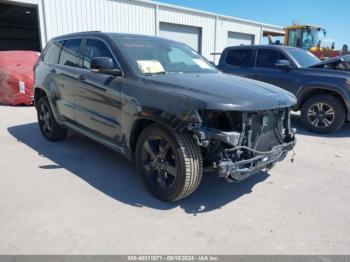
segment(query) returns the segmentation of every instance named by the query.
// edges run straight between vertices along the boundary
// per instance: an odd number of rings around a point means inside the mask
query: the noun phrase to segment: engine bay
[[[291,129],[290,116],[290,109],[282,109],[272,110],[257,112],[219,112],[215,111],[199,112],[203,122],[199,128],[190,128],[195,134],[195,138],[202,149],[204,160],[204,165],[207,171],[213,171],[230,182],[240,181],[264,169],[272,168],[275,163],[283,160],[289,151],[293,149],[295,142],[294,130]]]

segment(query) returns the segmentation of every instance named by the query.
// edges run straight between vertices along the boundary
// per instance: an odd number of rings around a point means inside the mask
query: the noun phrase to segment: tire
[[[346,111],[341,101],[337,98],[331,95],[324,94],[313,97],[306,101],[302,107],[301,114],[301,119],[304,127],[313,132],[324,134],[332,133],[337,131],[344,125],[346,117]]]
[[[164,128],[157,124],[153,124],[145,129],[141,134],[137,142],[136,149],[136,163],[139,171],[143,176],[146,186],[153,195],[159,199],[166,202],[174,202],[190,195],[197,189],[201,181],[203,173],[203,164],[202,155],[199,147],[189,135],[184,132],[174,132]],[[153,151],[153,156],[148,152]]]
[[[50,141],[54,142],[64,140],[67,134],[67,129],[59,125],[55,119],[53,114],[49,103],[47,97],[41,97],[37,105],[37,114],[40,130],[43,136],[49,141]]]

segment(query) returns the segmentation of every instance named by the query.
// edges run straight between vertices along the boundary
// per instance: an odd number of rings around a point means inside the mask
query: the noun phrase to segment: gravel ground
[[[155,199],[146,192],[133,164],[118,154],[84,137],[72,134],[62,143],[52,143],[45,141],[39,132],[34,108],[0,106],[0,254],[350,254],[350,171],[349,167],[350,153],[350,123],[334,135],[322,136],[311,134],[301,128],[298,116],[293,119],[294,125],[299,129],[296,161],[292,164],[289,158],[280,164],[268,174],[262,173],[239,184],[228,184],[212,175],[206,175],[197,193],[176,204],[166,204]]]

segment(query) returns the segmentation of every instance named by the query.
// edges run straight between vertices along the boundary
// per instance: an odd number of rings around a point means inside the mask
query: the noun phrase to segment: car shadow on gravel
[[[349,122],[345,123],[343,127],[338,131],[334,133],[330,134],[320,134],[311,132],[307,130],[302,126],[301,119],[299,115],[292,115],[292,126],[297,129],[297,134],[299,135],[303,135],[316,137],[335,138],[343,138],[350,137],[350,124]]]
[[[45,140],[40,133],[37,123],[31,123],[29,124],[21,125],[8,128],[9,133],[13,136],[20,142],[28,146],[37,152],[41,156],[50,159],[54,164],[37,167],[49,171],[55,169],[64,169],[79,177],[101,192],[123,203],[137,207],[147,207],[162,210],[168,210],[179,207],[183,209],[186,213],[193,214],[208,212],[218,209],[247,194],[251,193],[254,186],[268,178],[268,174],[263,172],[240,183],[236,184],[229,184],[215,176],[210,174],[205,175],[199,188],[194,194],[185,199],[173,204],[164,203],[154,198],[145,190],[141,176],[138,175],[134,163],[128,160],[121,155],[87,138],[75,134],[69,135],[65,141],[57,143],[52,143]],[[33,163],[28,163],[28,165],[33,165]]]

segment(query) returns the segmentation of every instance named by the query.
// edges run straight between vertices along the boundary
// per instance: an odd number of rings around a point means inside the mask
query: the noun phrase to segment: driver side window
[[[117,68],[117,64],[114,58],[109,49],[104,42],[101,41],[96,39],[88,39],[85,49],[84,54],[83,68],[86,69],[90,70],[90,64],[92,59],[96,57],[108,57],[112,58],[114,68]]]
[[[279,60],[288,60],[288,58],[282,53],[278,51],[274,50],[267,49],[263,49],[258,51],[257,61],[256,63],[256,67],[265,68],[276,68],[276,62]]]

